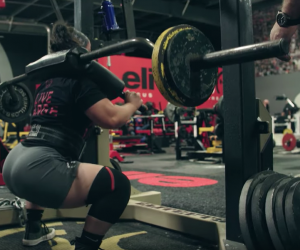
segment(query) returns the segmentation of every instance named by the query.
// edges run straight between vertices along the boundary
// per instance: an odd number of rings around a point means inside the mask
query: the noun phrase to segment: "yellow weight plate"
[[[283,132],[283,134],[293,134],[293,131],[290,129],[285,129]]]
[[[152,70],[155,83],[161,94],[163,95],[166,100],[174,105],[179,107],[183,107],[184,106],[180,99],[174,90],[169,87],[168,81],[165,74],[164,67],[164,57],[168,42],[170,38],[170,31],[175,29],[175,31],[177,27],[171,27],[163,32],[159,37],[156,42],[154,48],[152,56]]]
[[[213,47],[208,38],[200,31],[194,27],[189,25],[181,25],[170,28],[162,33],[155,44],[152,59],[153,74],[157,87],[165,98],[171,103],[177,106],[194,107],[203,103],[212,95],[217,79],[217,68],[207,69],[201,69],[195,71],[191,71],[189,61],[193,57],[200,57],[210,52],[214,51]]]

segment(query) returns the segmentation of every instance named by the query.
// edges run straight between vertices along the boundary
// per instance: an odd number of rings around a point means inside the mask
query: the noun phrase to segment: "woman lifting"
[[[78,162],[78,154],[74,152],[78,141],[82,140],[88,127],[93,123],[107,129],[118,128],[125,124],[142,104],[141,96],[132,92],[126,92],[124,106],[114,106],[99,89],[96,84],[83,76],[82,78],[54,78],[42,83],[36,91],[34,109],[31,121],[32,130],[26,140],[18,145],[11,151],[6,159],[3,169],[3,176],[7,186],[13,194],[26,200],[27,223],[22,245],[33,246],[55,237],[55,230],[47,227],[42,223],[43,207],[56,209],[61,208],[75,208],[91,204],[81,237],[75,239],[75,250],[95,250],[100,247],[103,237],[112,225],[117,222],[127,205],[130,198],[131,188],[128,178],[119,171],[102,166]],[[57,23],[53,26],[51,42],[52,53],[80,46],[90,51],[91,47],[89,39],[82,33],[62,23]],[[73,138],[79,138],[76,142]]]

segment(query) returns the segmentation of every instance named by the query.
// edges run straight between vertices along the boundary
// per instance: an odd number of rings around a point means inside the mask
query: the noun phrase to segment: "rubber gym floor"
[[[158,191],[162,192],[162,203],[163,205],[185,210],[221,217],[225,217],[225,196],[224,165],[220,164],[202,163],[187,161],[176,161],[172,148],[168,153],[156,155],[138,155],[129,156],[125,159],[135,161],[131,164],[121,164],[122,170],[131,180],[133,186],[141,191]],[[203,250],[214,249],[210,246],[207,246],[202,242],[184,235],[141,223],[135,222],[120,222],[113,226],[107,234],[101,247],[106,250]],[[69,244],[69,241],[80,235],[83,225],[83,221],[57,221],[55,222],[49,222],[47,225],[56,229],[57,236],[52,240],[31,248],[33,250],[71,250],[75,248]],[[274,170],[281,173],[294,175],[300,173],[299,154],[286,154],[276,148],[274,151]],[[19,227],[11,228],[0,228],[0,250],[14,250],[29,249],[21,246],[21,241],[24,229]],[[4,188],[0,190],[0,198],[14,197],[9,194],[7,189]]]

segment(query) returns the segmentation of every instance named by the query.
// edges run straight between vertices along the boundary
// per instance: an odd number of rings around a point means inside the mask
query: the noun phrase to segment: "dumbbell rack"
[[[165,132],[165,124],[164,120],[165,116],[161,114],[153,114],[151,115],[139,115],[134,117],[134,119],[139,119],[137,118],[144,119],[150,119],[150,135],[149,133],[147,137],[148,139],[147,141],[149,149],[148,148],[149,153],[157,153],[155,154],[162,153],[166,153],[166,151],[161,149],[157,144],[155,141],[154,124],[154,119],[157,118],[161,118],[163,126],[163,132]],[[142,132],[144,131],[140,131],[136,130],[136,132]],[[140,133],[138,134],[143,134],[141,133]]]
[[[276,134],[275,131],[276,126],[286,126],[286,129],[292,130],[292,128],[291,123],[294,122],[295,124],[295,129],[294,133],[293,133],[295,137],[299,137],[300,135],[300,114],[298,113],[294,115],[294,116],[292,119],[288,117],[285,123],[275,123],[276,117],[272,116],[272,131],[274,136],[275,142],[276,140],[276,145],[281,146],[282,144],[282,142],[283,134]]]
[[[272,122],[273,134],[275,134],[275,127],[278,126],[286,126],[288,130],[289,129],[292,129],[291,123],[294,122],[295,124],[295,130],[294,134],[296,135],[300,135],[300,115],[298,112],[297,115],[296,113],[292,119],[289,117],[287,118],[285,123],[275,123],[276,118],[273,115],[272,118]]]

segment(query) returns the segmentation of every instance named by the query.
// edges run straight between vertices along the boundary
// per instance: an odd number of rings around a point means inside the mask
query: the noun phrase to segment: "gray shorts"
[[[21,198],[43,207],[57,209],[62,205],[71,187],[73,182],[77,175],[78,167],[80,163],[76,161],[70,162],[53,148],[45,147],[26,147],[19,143],[9,154],[6,159],[3,168],[3,178],[9,190],[15,195]]]

